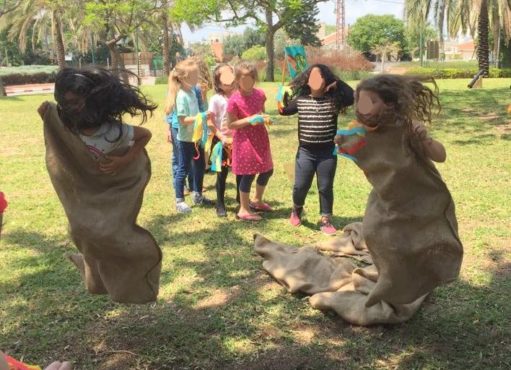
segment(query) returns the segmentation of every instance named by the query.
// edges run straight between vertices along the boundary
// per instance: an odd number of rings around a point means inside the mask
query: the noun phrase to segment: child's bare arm
[[[230,113],[228,113],[227,127],[230,129],[240,129],[244,127],[248,126],[252,124],[251,121],[253,119],[257,116],[261,116],[265,119],[263,120],[267,120],[269,119],[269,115],[263,114],[259,114],[250,116],[240,119],[239,119],[235,116],[234,116]]]
[[[427,157],[436,162],[445,162],[446,158],[446,152],[444,146],[438,141],[434,139],[429,136],[426,129],[423,124],[415,122],[414,125],[414,129],[417,136],[419,138],[425,153]]]
[[[43,118],[46,113],[50,105],[51,104],[47,101],[46,101],[42,103],[37,110],[37,111],[42,119]]]
[[[190,125],[195,123],[196,117],[197,116],[178,116],[179,123],[182,125]],[[212,113],[208,111],[207,113],[206,111],[206,117],[209,121],[211,119],[212,115]]]
[[[114,173],[118,170],[125,166],[139,156],[144,148],[150,140],[152,136],[151,132],[147,129],[138,126],[134,126],[134,135],[133,139],[134,143],[126,154],[122,156],[107,156],[105,157],[107,161],[100,163],[100,170],[105,173]]]

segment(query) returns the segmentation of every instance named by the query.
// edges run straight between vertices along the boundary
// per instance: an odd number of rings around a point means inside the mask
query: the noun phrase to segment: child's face
[[[389,107],[380,97],[378,94],[372,91],[365,90],[361,90],[358,95],[356,102],[356,109],[357,117],[362,123],[370,126],[374,126],[374,123],[384,109],[388,109]]]
[[[240,71],[239,84],[240,90],[247,92],[250,92],[253,88],[255,84],[255,81],[251,74],[249,70],[245,69],[244,69]]]
[[[233,91],[235,86],[234,81],[235,83],[235,77],[233,72],[231,68],[227,66],[224,66],[226,67],[222,67],[219,71],[220,75],[219,79],[220,81],[220,88],[224,93],[228,95]]]
[[[64,94],[64,98],[62,102],[58,102],[60,107],[67,112],[69,112],[78,113],[82,111],[85,106],[85,99],[79,95],[76,94],[72,92],[69,91]]]
[[[322,76],[319,68],[316,67],[311,70],[308,81],[308,86],[310,87],[311,91],[321,91],[324,89],[325,85],[325,81]]]
[[[185,90],[191,90],[192,87],[198,84],[199,80],[199,69],[195,67],[196,68],[193,67],[187,70],[187,76],[185,77],[180,79],[182,86]]]

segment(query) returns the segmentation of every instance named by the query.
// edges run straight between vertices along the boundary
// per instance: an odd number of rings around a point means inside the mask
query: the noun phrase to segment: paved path
[[[54,92],[54,83],[46,83],[42,84],[33,84],[15,85],[5,86],[5,91],[6,89],[7,96],[30,95],[37,94],[46,94]]]

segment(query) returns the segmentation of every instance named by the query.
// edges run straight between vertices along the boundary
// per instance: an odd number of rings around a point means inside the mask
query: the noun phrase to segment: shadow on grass
[[[163,271],[161,284],[163,288],[174,283],[173,271],[192,270],[197,279],[188,287],[150,305],[118,305],[105,298],[86,294],[78,274],[61,256],[71,247],[64,240],[48,238],[43,234],[21,231],[8,232],[5,237],[11,248],[28,249],[16,264],[34,267],[0,286],[5,318],[0,338],[0,347],[17,357],[27,357],[33,362],[45,363],[54,358],[66,358],[74,361],[79,369],[177,369],[190,368],[225,369],[304,369],[389,367],[403,369],[426,367],[460,369],[469,364],[471,368],[506,369],[511,363],[511,329],[509,325],[511,285],[509,279],[511,264],[500,249],[488,252],[493,264],[490,281],[484,286],[475,286],[462,281],[435,290],[412,321],[399,325],[362,328],[349,325],[331,313],[309,312],[308,300],[286,293],[261,270],[261,262],[243,237],[252,227],[224,223],[193,233],[171,230],[172,246],[205,244],[205,258],[198,261],[178,257],[172,258],[170,271]],[[173,221],[172,216],[158,216],[151,221],[149,227],[155,234],[167,232],[163,225]],[[340,223],[357,220],[339,218]],[[39,352],[31,352],[31,346],[38,348]]]

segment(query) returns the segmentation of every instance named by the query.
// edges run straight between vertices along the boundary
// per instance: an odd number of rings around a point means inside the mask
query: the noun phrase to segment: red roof
[[[473,40],[468,42],[462,43],[457,46],[458,50],[461,52],[465,51],[470,52],[474,51],[475,48]]]

